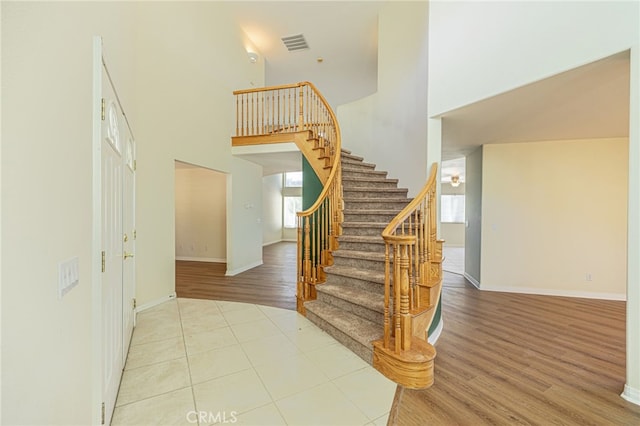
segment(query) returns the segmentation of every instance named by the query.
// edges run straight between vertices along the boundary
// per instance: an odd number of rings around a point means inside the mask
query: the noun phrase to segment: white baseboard
[[[169,295],[152,301],[136,307],[134,311],[134,324],[136,324],[137,317],[136,319],[137,314],[151,308],[173,299],[177,297],[175,292]]]
[[[477,288],[480,289],[480,282],[478,281],[473,277],[467,273],[465,272],[463,275],[465,279],[466,279],[473,285]]]
[[[556,289],[546,289],[522,287],[487,287],[486,285],[479,289],[486,291],[502,292],[528,294],[534,295],[553,296],[577,298],[596,299],[605,300],[626,301],[626,294],[613,293],[585,292]]]
[[[278,243],[282,241],[282,239],[278,240],[276,240],[269,242],[264,243],[263,241],[263,247],[264,247]]]
[[[253,268],[254,268],[263,264],[263,260],[262,259],[253,263],[240,268],[232,269],[234,270],[227,270],[225,274],[225,276],[234,276],[241,273]]]
[[[637,405],[640,405],[640,390],[638,389],[633,388],[625,384],[624,390],[622,394],[621,393],[621,397],[627,401]]]
[[[175,259],[179,261],[193,261],[200,262],[221,263],[226,263],[226,259],[222,258],[212,258],[196,257],[180,256],[176,256]]]
[[[297,242],[297,239],[282,239],[281,242]]]
[[[429,336],[428,337],[428,341],[431,345],[435,345],[441,334],[443,329],[444,323],[442,316],[441,316],[438,324],[436,328],[433,333]]]

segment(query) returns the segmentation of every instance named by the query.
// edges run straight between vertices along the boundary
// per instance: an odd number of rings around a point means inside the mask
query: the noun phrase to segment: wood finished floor
[[[477,291],[459,275],[445,272],[443,284],[443,306],[444,330],[436,346],[435,385],[425,391],[399,390],[389,424],[401,426],[444,425],[640,425],[640,407],[627,402],[620,397],[625,381],[625,302],[619,302]],[[280,243],[264,247],[263,265],[233,277],[224,276],[227,266],[223,264],[176,261],[176,291],[179,297],[239,301],[295,309],[295,243]]]
[[[263,265],[257,267],[231,277],[225,276],[226,270],[226,263],[218,263],[183,261],[176,261],[176,293],[178,297],[245,302],[295,310],[296,276],[296,242],[283,242],[263,247]]]
[[[627,402],[619,396],[625,384],[625,302],[528,295],[479,291],[464,283],[442,289],[444,330],[436,345],[435,384],[427,390],[417,391],[398,388],[396,395],[397,411],[391,415],[389,424],[402,426],[427,425],[640,425],[640,407]],[[453,274],[448,278],[452,282],[465,279]]]

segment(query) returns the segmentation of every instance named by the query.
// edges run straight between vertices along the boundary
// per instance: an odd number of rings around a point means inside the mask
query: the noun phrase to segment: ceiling
[[[627,51],[603,59],[446,113],[442,115],[443,142],[442,151],[443,160],[463,157],[483,144],[617,137],[629,136],[629,55]]]
[[[377,91],[377,36],[378,10],[384,2],[354,1],[284,1],[280,2],[262,1],[240,1],[227,3],[239,26],[248,36],[265,60],[266,86],[310,81],[316,86],[334,109],[339,105],[354,101]],[[289,52],[280,38],[298,34],[303,34],[309,46],[307,50]]]
[[[624,52],[442,114],[443,143],[442,150],[443,160],[460,159],[483,144],[611,137],[622,137],[628,135],[629,52]],[[279,1],[227,2],[237,22],[259,51],[265,63],[266,85],[285,84],[302,81],[310,81],[316,85],[334,109],[339,105],[367,96],[377,90],[377,13],[384,2],[354,1],[349,2],[327,1]],[[254,155],[246,153],[245,158],[264,165],[266,174],[288,170],[298,160],[292,158],[293,153],[277,153]],[[289,52],[280,38],[302,33],[309,45],[309,50]],[[443,179],[457,173],[465,181],[459,162],[443,163],[442,174]]]

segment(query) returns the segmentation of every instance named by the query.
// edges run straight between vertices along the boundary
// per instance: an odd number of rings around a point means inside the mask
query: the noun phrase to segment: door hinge
[[[136,240],[136,238],[137,234],[135,228],[133,231],[133,239]]]
[[[106,117],[105,99],[103,97],[101,100],[101,120],[104,121]]]
[[[133,298],[133,309],[136,309],[137,307],[137,303],[136,298]]]
[[[102,251],[101,254],[101,269],[104,274],[105,270],[105,262],[106,264],[105,257],[106,259],[105,251]]]
[[[106,403],[102,402],[101,407],[101,423],[102,425],[105,424],[105,419],[106,415],[105,410],[105,404]]]
[[[133,170],[136,171],[137,169],[137,160],[134,160],[133,163]]]

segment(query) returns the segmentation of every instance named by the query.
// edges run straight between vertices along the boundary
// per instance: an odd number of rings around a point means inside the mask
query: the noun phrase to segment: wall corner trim
[[[625,384],[624,390],[622,394],[621,395],[622,398],[631,403],[638,405],[640,405],[640,389],[636,389],[629,386],[629,385]]]
[[[231,270],[227,270],[227,271],[224,276],[234,276],[238,274],[246,271],[255,267],[259,266],[263,264],[263,260],[261,258],[260,260],[242,267]]]
[[[136,315],[141,312],[161,304],[168,301],[176,298],[177,296],[175,292],[168,295],[155,300],[149,302],[139,306],[135,309],[135,313]]]
[[[480,282],[473,277],[467,273],[465,272],[463,275],[465,279],[466,279],[474,286],[479,289],[480,289]]]

